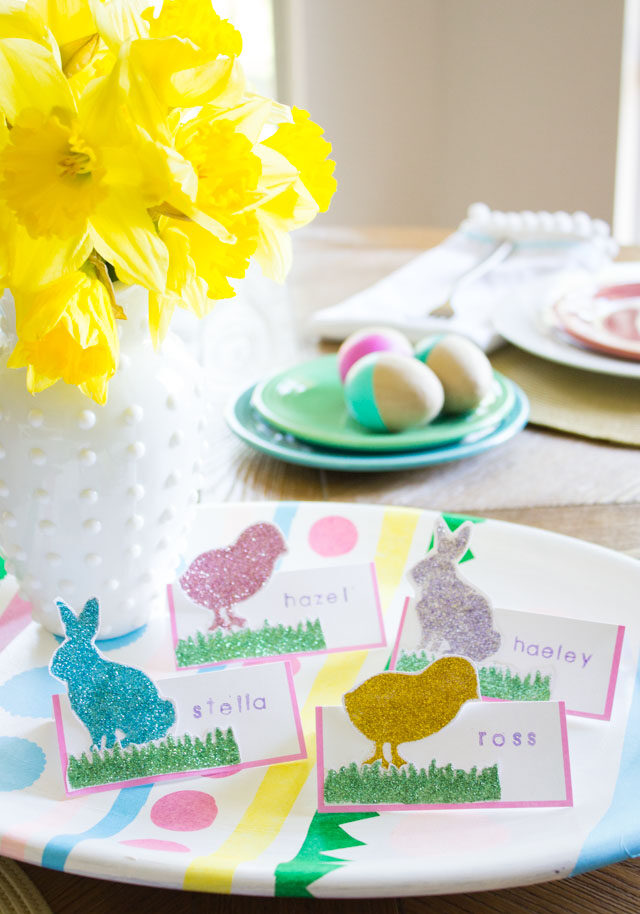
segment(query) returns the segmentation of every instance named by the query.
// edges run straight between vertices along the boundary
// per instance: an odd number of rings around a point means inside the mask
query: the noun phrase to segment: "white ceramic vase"
[[[201,369],[182,342],[170,333],[158,353],[152,347],[147,324],[147,294],[142,288],[128,287],[117,294],[129,320],[118,322],[121,336],[121,364],[110,384],[107,404],[100,407],[73,387],[60,382],[33,397],[25,388],[25,371],[5,367],[12,341],[0,360],[0,550],[5,557],[8,571],[16,576],[23,596],[31,602],[34,618],[53,633],[63,634],[55,601],[60,596],[78,611],[89,597],[98,597],[102,614],[98,638],[117,637],[139,628],[164,596],[165,586],[173,576],[198,495],[204,439]]]

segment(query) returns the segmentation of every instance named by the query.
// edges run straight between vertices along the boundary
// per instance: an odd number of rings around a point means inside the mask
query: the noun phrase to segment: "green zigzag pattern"
[[[331,856],[329,852],[351,847],[360,846],[365,843],[348,835],[341,826],[357,821],[378,816],[377,812],[349,813],[323,813],[315,812],[305,839],[297,855],[289,861],[279,864],[275,870],[275,897],[314,897],[308,890],[309,885],[332,871],[345,865],[348,861],[336,856]],[[443,518],[453,533],[463,522],[482,523],[484,519],[471,516],[452,514],[442,514]],[[459,563],[473,559],[474,555],[469,548]],[[432,535],[428,550],[433,549],[434,539]],[[390,656],[385,668],[389,668]]]
[[[348,835],[343,829],[343,825],[361,820],[378,816],[377,812],[349,813],[322,813],[316,812],[310,824],[305,840],[298,853],[292,860],[278,865],[275,871],[275,897],[314,897],[308,890],[308,885],[347,863],[343,858],[332,856],[328,852],[366,844]]]

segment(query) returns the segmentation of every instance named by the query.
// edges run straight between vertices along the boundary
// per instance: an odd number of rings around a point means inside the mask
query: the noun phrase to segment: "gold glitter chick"
[[[375,743],[375,753],[363,764],[372,764],[379,760],[384,768],[390,767],[383,753],[385,743],[390,743],[391,764],[399,767],[406,763],[398,753],[398,744],[419,740],[439,731],[454,719],[465,701],[479,698],[478,680],[475,668],[468,660],[460,657],[444,657],[435,661],[420,673],[383,672],[370,678],[344,696],[345,708],[352,722],[361,733]]]

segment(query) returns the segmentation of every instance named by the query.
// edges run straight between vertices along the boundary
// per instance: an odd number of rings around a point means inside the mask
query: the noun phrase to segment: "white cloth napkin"
[[[372,286],[335,305],[316,312],[311,321],[311,330],[319,337],[340,341],[354,331],[373,325],[391,326],[403,331],[414,341],[432,332],[457,332],[467,336],[488,352],[500,344],[501,339],[492,326],[491,315],[495,306],[509,297],[516,308],[519,292],[526,287],[528,297],[539,287],[542,302],[546,287],[564,272],[591,273],[600,270],[612,260],[618,249],[606,222],[592,219],[584,213],[508,213],[492,211],[484,204],[475,204],[468,210],[468,217],[453,235]],[[455,289],[457,281],[506,239],[514,241],[515,247],[510,255],[484,275]],[[449,300],[453,292],[453,318],[431,317],[428,312]]]

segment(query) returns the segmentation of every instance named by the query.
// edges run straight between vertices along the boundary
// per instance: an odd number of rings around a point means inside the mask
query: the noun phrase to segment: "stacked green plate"
[[[495,371],[493,389],[476,410],[461,416],[441,416],[428,425],[394,433],[376,433],[361,426],[348,414],[337,369],[336,357],[332,355],[314,359],[278,373],[259,384],[242,391],[227,408],[226,419],[232,430],[252,447],[288,462],[330,469],[359,471],[397,469],[430,465],[477,454],[506,441],[525,425],[528,417],[528,403],[522,391],[510,380]]]

